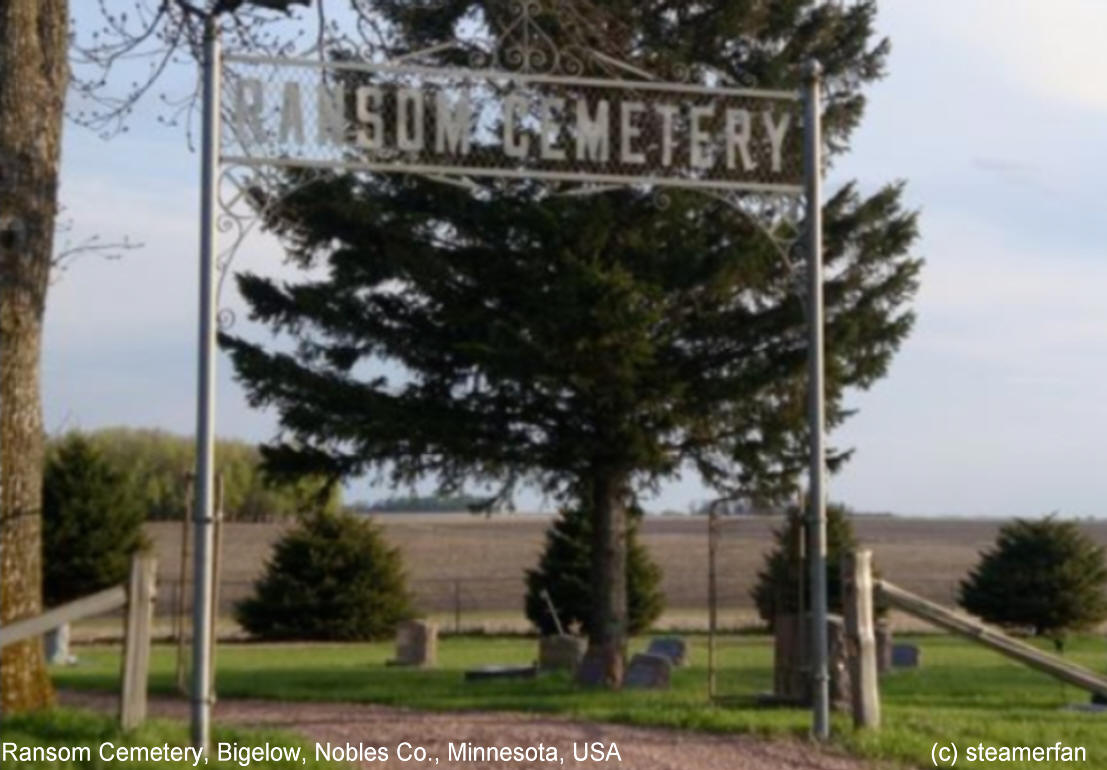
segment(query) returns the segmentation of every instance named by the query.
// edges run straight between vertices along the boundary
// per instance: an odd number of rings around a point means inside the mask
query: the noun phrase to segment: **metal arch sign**
[[[203,746],[210,740],[211,671],[212,585],[210,581],[213,543],[217,268],[224,276],[235,251],[250,228],[231,212],[253,185],[223,174],[222,166],[245,168],[265,184],[269,168],[297,168],[419,175],[476,189],[475,179],[529,180],[549,183],[557,192],[588,193],[628,186],[700,190],[723,201],[756,225],[758,217],[746,208],[750,201],[786,198],[798,213],[800,198],[806,208],[806,301],[809,338],[810,417],[809,522],[812,547],[813,733],[824,740],[829,734],[825,548],[825,404],[823,319],[821,70],[812,65],[801,92],[779,91],[662,81],[634,66],[586,48],[564,53],[536,22],[538,2],[512,2],[515,18],[496,40],[494,53],[470,57],[469,67],[424,66],[416,62],[452,46],[448,45],[385,62],[317,59],[287,59],[221,54],[217,22],[207,18],[203,46],[199,334],[195,522],[196,529],[192,713],[192,745]],[[777,241],[778,207],[769,205],[770,222],[761,228],[787,259],[786,249]],[[220,252],[220,232],[239,231],[230,248]],[[229,179],[234,190],[230,204],[220,199],[220,183]],[[585,63],[617,77],[587,77]]]
[[[350,62],[231,56],[223,58],[222,161],[241,166],[288,166],[421,175],[456,179],[499,178],[610,186],[635,185],[799,195],[803,190],[801,97],[798,92],[745,89],[637,79],[611,79],[500,70],[432,67],[405,63]]]

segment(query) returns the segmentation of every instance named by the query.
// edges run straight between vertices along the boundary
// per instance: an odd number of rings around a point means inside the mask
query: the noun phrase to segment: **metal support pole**
[[[220,53],[216,21],[209,18],[205,25],[202,68],[203,78],[199,318],[198,361],[198,397],[196,438],[194,588],[193,655],[191,717],[191,738],[193,747],[205,748],[210,744],[211,664],[212,586],[214,467],[214,414],[216,347],[216,319],[215,298],[216,204],[219,155]]]
[[[810,62],[805,71],[805,160],[807,223],[807,289],[809,337],[810,437],[809,499],[810,565],[812,631],[813,736],[822,741],[829,737],[829,686],[827,620],[825,467],[825,375],[822,215],[821,181],[822,177],[821,85],[822,67],[816,62]]]

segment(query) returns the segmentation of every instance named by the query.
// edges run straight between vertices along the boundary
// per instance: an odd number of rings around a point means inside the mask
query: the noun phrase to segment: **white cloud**
[[[923,275],[918,307],[921,320],[917,343],[929,349],[973,359],[1001,363],[1025,372],[1032,362],[1039,377],[1056,377],[1057,360],[1072,357],[1084,364],[1107,359],[1107,308],[1102,299],[1102,287],[1107,284],[1107,264],[1088,254],[1055,249],[1050,251],[1028,248],[1011,240],[1003,230],[981,224],[981,220],[953,215],[925,217],[924,252],[931,255]]]
[[[1107,284],[1107,266],[1095,257],[1094,246],[1042,249],[1022,241],[1009,229],[992,225],[972,211],[959,211],[939,204],[924,215],[922,252],[928,256],[917,306],[919,324],[895,363],[891,376],[870,392],[852,397],[861,412],[832,440],[859,449],[855,459],[832,484],[832,494],[864,509],[939,514],[1029,515],[1060,507],[1069,514],[1102,514],[1097,505],[1106,490],[1097,469],[1100,459],[1095,437],[1107,430],[1107,409],[1101,395],[1107,357],[1107,307],[1102,300],[1102,287]]]
[[[1018,85],[1028,86],[1045,100],[1066,102],[1072,105],[1107,113],[1107,80],[1104,76],[1103,36],[1107,26],[1107,4],[1101,0],[964,0],[931,0],[926,3],[911,3],[910,14],[929,22],[933,34],[957,40],[958,45],[973,49],[980,66]],[[980,72],[965,72],[966,79],[988,77]],[[904,13],[902,6],[891,13]]]

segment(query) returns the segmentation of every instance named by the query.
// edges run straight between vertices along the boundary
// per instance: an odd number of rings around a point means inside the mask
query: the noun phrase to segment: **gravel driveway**
[[[441,768],[479,770],[498,768],[586,768],[593,770],[622,767],[640,770],[864,770],[873,766],[796,741],[770,741],[742,735],[721,736],[671,730],[578,722],[546,715],[477,712],[433,713],[362,704],[229,700],[216,703],[215,718],[242,726],[280,729],[300,733],[313,742],[343,747],[348,743],[387,747],[389,760],[358,763],[363,767],[410,770],[430,764],[438,757]],[[561,761],[554,763],[519,761],[449,761],[449,744],[459,745],[464,741],[476,746],[556,747]],[[115,695],[63,692],[59,695],[63,705],[109,711],[116,709]],[[151,716],[187,719],[188,705],[179,699],[153,698],[150,704]],[[599,741],[604,755],[614,742],[622,759],[574,760],[574,742],[580,750]],[[428,763],[399,761],[395,750],[404,741],[427,749]]]

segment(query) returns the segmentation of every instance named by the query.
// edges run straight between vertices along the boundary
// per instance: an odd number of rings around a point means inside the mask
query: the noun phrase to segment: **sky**
[[[914,251],[926,261],[916,302],[917,324],[883,381],[847,400],[859,413],[830,437],[834,447],[854,447],[854,459],[830,480],[829,496],[860,511],[936,516],[1107,516],[1107,215],[1107,81],[1101,37],[1107,26],[1107,3],[1100,0],[883,0],[877,30],[893,41],[887,78],[869,91],[870,103],[849,155],[836,163],[830,186],[855,178],[870,193],[891,180],[907,180],[907,205],[920,211],[921,238]],[[44,415],[49,432],[119,425],[162,428],[189,435],[195,427],[199,163],[182,130],[157,123],[155,104],[146,104],[123,135],[105,141],[80,126],[67,125],[61,198],[74,241],[95,234],[143,243],[114,262],[91,257],[76,261],[56,278],[48,303],[43,366]],[[223,356],[219,359],[217,427],[219,435],[261,441],[274,435],[276,418],[248,408]],[[291,276],[274,241],[259,235],[247,240],[234,268]],[[690,476],[669,484],[646,507],[682,511],[711,495]],[[390,492],[355,481],[347,499],[375,499]],[[220,304],[243,312],[229,283]],[[188,73],[177,72],[165,86],[187,84]],[[524,494],[520,507],[537,508],[543,502]]]

